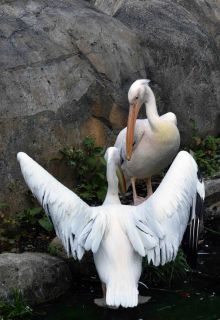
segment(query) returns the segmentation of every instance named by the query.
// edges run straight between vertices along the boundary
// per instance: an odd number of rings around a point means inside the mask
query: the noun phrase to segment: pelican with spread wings
[[[61,240],[68,254],[80,260],[86,251],[91,250],[94,256],[94,261],[103,287],[103,298],[94,300],[99,305],[113,307],[135,307],[140,302],[147,302],[150,297],[139,297],[138,290],[138,283],[142,269],[142,258],[145,257],[156,266],[163,265],[175,258],[187,226],[189,227],[189,247],[193,249],[197,246],[201,204],[204,198],[204,185],[198,174],[198,166],[190,154],[184,151],[179,152],[158,188],[150,198],[138,206],[121,205],[118,195],[118,177],[115,172],[120,162],[120,154],[117,148],[111,146],[106,152],[108,190],[103,205],[95,207],[90,207],[73,192],[59,182],[36,162],[23,152],[18,153],[17,158],[20,164],[21,170],[26,183],[44,209],[54,226],[57,235]]]

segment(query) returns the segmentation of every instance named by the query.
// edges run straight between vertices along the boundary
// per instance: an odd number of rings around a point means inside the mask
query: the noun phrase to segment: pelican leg
[[[142,203],[145,199],[143,197],[139,197],[137,194],[135,184],[136,178],[134,177],[131,178],[131,182],[133,193],[133,199],[134,205],[138,205]]]
[[[151,298],[150,296],[143,296],[139,295],[138,298],[138,304],[143,304],[148,302]]]
[[[147,189],[147,198],[146,196],[145,200],[149,198],[153,193],[151,179],[151,177],[150,177],[146,179],[145,180],[145,181]]]

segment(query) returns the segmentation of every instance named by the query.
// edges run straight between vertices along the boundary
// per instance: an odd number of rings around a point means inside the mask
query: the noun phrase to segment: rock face
[[[25,151],[47,168],[49,160],[57,156],[59,150],[66,146],[80,143],[85,136],[93,135],[99,145],[110,145],[114,142],[116,133],[126,124],[128,112],[127,103],[127,91],[131,83],[138,78],[149,77],[152,81],[152,87],[155,92],[160,113],[174,111],[178,118],[182,141],[186,142],[190,138],[191,130],[190,117],[194,120],[200,134],[217,134],[219,129],[220,112],[219,108],[220,100],[219,89],[220,85],[219,40],[219,5],[217,1],[193,1],[155,0],[150,1],[96,0],[87,1],[79,0],[42,0],[4,0],[0,5],[0,125],[0,201],[10,204],[12,212],[24,206],[23,190],[26,190],[16,160],[16,152]]]
[[[220,37],[219,33],[220,23],[220,7],[219,0],[206,0],[202,1],[198,0],[189,1],[185,0],[176,0],[175,2],[182,6],[187,10],[193,14],[194,16],[199,22],[202,27],[207,33],[212,35],[218,47],[219,50],[220,48]]]
[[[0,299],[5,299],[10,296],[14,289],[19,289],[26,301],[32,305],[42,303],[56,298],[65,293],[70,288],[72,277],[69,269],[66,263],[61,259],[41,253],[26,253],[20,254],[6,253],[0,255]]]
[[[16,160],[16,153],[23,150],[43,164],[58,154],[59,150],[65,146],[79,143],[86,136],[91,134],[96,138],[98,145],[111,144],[114,140],[114,130],[118,131],[126,124],[127,110],[127,88],[134,79],[146,76],[143,59],[139,42],[135,34],[120,22],[94,9],[88,2],[64,0],[46,1],[28,1],[18,0],[12,2],[7,0],[0,4],[0,70],[1,74],[0,83],[0,173],[1,177],[0,188],[0,201],[8,202],[12,206],[19,207],[19,203],[22,199],[20,185],[21,178]]]
[[[220,71],[219,50],[216,31],[214,30],[212,18],[214,15],[216,23],[220,24],[220,18],[219,14],[220,6],[220,2],[212,1],[213,8],[207,1],[202,2],[194,0],[190,1],[159,0],[147,1],[135,0],[111,1],[111,5],[107,6],[108,0],[98,0],[94,3],[98,8],[115,17],[137,33],[141,40],[143,51],[145,54],[145,68],[159,99],[159,105],[161,114],[169,110],[175,112],[179,121],[178,125],[180,129],[182,142],[185,142],[190,139],[191,132],[190,123],[190,118],[195,121],[199,133],[204,134],[212,133],[219,134],[220,109],[219,107],[220,97],[219,93],[220,77]]]

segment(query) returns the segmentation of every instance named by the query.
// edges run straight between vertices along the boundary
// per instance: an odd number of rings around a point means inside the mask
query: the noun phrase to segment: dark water
[[[119,320],[139,320],[143,319],[156,320],[186,320],[190,319],[197,320],[220,320],[220,235],[207,231],[204,236],[204,242],[198,255],[198,270],[190,275],[189,280],[177,284],[174,289],[170,290],[162,289],[150,289],[140,288],[141,294],[153,297],[148,303],[136,308],[112,310],[103,308],[96,307],[93,303],[93,299],[97,297],[101,297],[100,285],[97,279],[80,279],[66,296],[58,300],[55,303],[42,306],[38,311],[40,313],[34,317],[34,320],[76,320],[80,319]],[[209,228],[220,231],[220,221],[215,220],[207,224]]]
[[[35,318],[36,319],[58,320],[83,319],[104,319],[108,320],[137,319],[161,320],[167,319],[172,320],[177,319],[181,320],[192,319],[197,319],[212,320],[220,319],[220,297],[205,293],[191,293],[189,297],[184,297],[177,293],[157,292],[148,292],[152,297],[152,301],[140,307],[129,309],[117,309],[119,310],[102,309],[95,306],[92,302],[93,297],[84,295],[77,298],[69,296],[66,301],[62,301],[51,306],[49,310],[45,310],[48,314],[44,316],[42,315]]]

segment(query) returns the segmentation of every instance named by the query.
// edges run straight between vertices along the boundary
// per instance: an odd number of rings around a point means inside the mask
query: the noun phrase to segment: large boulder
[[[137,36],[119,21],[98,11],[87,2],[82,1],[58,0],[50,1],[30,0],[2,1],[0,7],[0,73],[0,174],[1,178],[0,187],[0,202],[7,202],[11,205],[11,209],[22,207],[23,199],[21,192],[19,167],[16,161],[16,153],[23,150],[46,166],[47,161],[57,156],[59,150],[66,146],[80,143],[85,136],[93,135],[99,145],[112,144],[115,138],[113,133],[118,131],[126,124],[127,112],[127,89],[134,79],[146,76],[141,49]]]
[[[190,140],[192,129],[191,119],[195,122],[199,135],[214,134],[220,134],[220,97],[219,93],[220,79],[220,67],[218,39],[219,35],[220,17],[219,13],[220,9],[220,3],[216,1],[201,1],[193,0],[189,1],[185,0],[154,0],[150,1],[132,0],[95,0],[95,6],[106,13],[113,16],[122,22],[131,29],[136,32],[140,39],[145,57],[145,68],[149,77],[152,81],[152,85],[156,93],[159,108],[161,113],[168,111],[173,111],[176,113],[181,134],[182,143],[186,143]]]
[[[16,161],[16,152],[25,151],[48,169],[50,159],[57,158],[58,152],[62,147],[80,143],[86,135],[93,135],[99,145],[110,145],[114,142],[116,134],[126,124],[128,112],[127,107],[127,91],[130,85],[135,79],[148,77],[155,92],[160,113],[173,110],[177,115],[183,143],[190,140],[192,126],[189,119],[194,120],[198,129],[198,133],[202,135],[219,133],[220,112],[219,108],[220,98],[219,91],[220,83],[219,42],[218,38],[219,8],[217,1],[212,0],[208,9],[208,1],[162,0],[143,1],[121,0],[93,0],[89,1],[77,0],[53,0],[6,0],[0,3],[0,176],[0,202],[7,202],[13,211],[23,208],[25,197],[22,192],[27,189],[21,179],[19,167]]]
[[[0,254],[0,299],[8,299],[13,293],[14,289],[20,290],[25,300],[32,305],[39,304],[56,298],[62,295],[70,288],[72,279],[71,273],[67,264],[62,260],[56,257],[54,257],[41,253],[26,253],[20,254],[8,253]]]
[[[175,0],[175,2],[182,6],[194,15],[194,18],[198,20],[202,28],[209,34],[211,34],[218,47],[219,50],[220,48],[220,36],[219,32],[220,26],[220,4],[219,0],[202,0],[204,1],[196,0],[189,1],[187,0]]]

